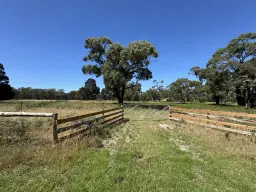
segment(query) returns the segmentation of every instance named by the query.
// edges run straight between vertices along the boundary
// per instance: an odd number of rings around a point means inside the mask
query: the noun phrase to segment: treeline
[[[63,91],[65,90],[47,89],[34,89],[30,87],[24,88],[23,86],[22,88],[14,89],[14,93],[15,93],[14,99],[24,99],[41,100],[63,100],[68,99],[67,95],[69,95]]]
[[[104,88],[103,88],[100,93],[100,88],[96,86],[96,81],[93,79],[88,79],[85,84],[85,86],[76,91],[71,91],[67,93],[65,93],[63,89],[58,90],[54,89],[37,89],[29,87],[25,88],[24,87],[16,89],[14,87],[13,90],[14,95],[13,99],[21,99],[42,100],[116,100],[116,97],[115,97],[113,92]],[[125,100],[130,101],[139,101],[141,97],[141,86],[142,85],[138,84],[131,83],[130,86],[133,86],[126,92],[125,96]]]
[[[78,90],[65,93],[63,89],[58,90],[54,89],[34,89],[29,87],[27,88],[23,88],[13,89],[14,93],[15,94],[14,99],[25,99],[46,100],[93,100],[98,99],[100,95],[100,90],[98,86],[97,88],[96,81],[93,79],[88,79],[85,83],[85,85]]]
[[[164,81],[157,82],[159,81],[154,80],[154,85],[150,89],[146,91],[141,94],[141,100],[144,101],[151,101],[149,100],[157,101],[161,101],[182,102],[203,102],[210,101],[211,99],[208,95],[206,91],[206,87],[199,81],[190,80],[186,78],[180,78],[166,87],[163,86]]]
[[[143,92],[141,89],[141,84],[137,83],[131,83],[127,85],[128,88],[124,95],[124,101],[159,101],[182,102],[201,102],[214,101],[214,97],[212,97],[209,87],[207,85],[203,85],[202,82],[198,81],[190,80],[186,78],[180,78],[166,87],[163,86],[164,81],[153,81],[154,85],[150,88]],[[14,95],[13,99],[20,99],[43,100],[116,100],[115,94],[111,91],[104,88],[100,91],[99,87],[97,87],[95,79],[88,79],[85,84],[85,86],[76,91],[72,91],[65,93],[63,89],[58,90],[54,89],[37,89],[29,87],[25,88],[24,87],[16,89],[13,88]],[[229,101],[235,102],[235,97],[229,96],[221,101],[225,103]]]

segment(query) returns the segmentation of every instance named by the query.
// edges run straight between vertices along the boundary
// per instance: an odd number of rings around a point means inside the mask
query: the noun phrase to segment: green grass
[[[16,144],[0,146],[0,156],[0,191],[107,191],[255,191],[256,165],[255,138],[229,134],[215,130],[192,126],[188,124],[180,124],[167,120],[168,112],[159,112],[154,110],[138,109],[125,112],[125,117],[130,119],[126,123],[107,129],[105,133],[92,138],[85,138],[81,140],[74,140],[59,144],[44,144],[37,145],[26,144],[22,145]],[[166,129],[159,127],[159,123],[168,125],[170,127]],[[99,142],[103,142],[104,148],[97,147]],[[155,118],[152,120],[149,114],[154,114]]]

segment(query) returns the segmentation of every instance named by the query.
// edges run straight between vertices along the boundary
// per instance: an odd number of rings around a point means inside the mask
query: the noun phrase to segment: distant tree
[[[58,100],[66,100],[67,98],[67,96],[65,92],[64,93],[64,89],[60,89],[56,91],[55,99]]]
[[[90,78],[91,79],[89,79],[85,82],[85,86],[80,88],[78,91],[78,98],[81,100],[96,100],[97,96],[99,95],[100,91],[99,87],[97,87],[96,82],[95,80]]]
[[[47,95],[48,95],[47,99],[51,100],[55,100],[56,98],[57,92],[56,94],[56,89],[52,88],[47,90]]]
[[[89,52],[83,59],[85,62],[89,61],[93,63],[83,66],[82,70],[84,74],[93,74],[97,76],[95,77],[103,76],[104,82],[106,88],[114,93],[119,102],[119,103],[123,103],[124,98],[125,90],[129,89],[128,83],[133,79],[140,80],[147,80],[152,78],[152,72],[148,68],[150,61],[152,57],[156,58],[158,54],[154,46],[150,43],[146,41],[136,41],[129,43],[125,48],[120,44],[116,43],[112,43],[110,39],[106,37],[102,37],[96,38],[87,38],[85,41],[85,48],[89,50]]]
[[[58,90],[54,89],[36,89],[29,87],[26,88],[22,87],[23,88],[14,89],[15,95],[14,99],[28,99],[45,100],[64,100],[68,99],[68,94],[65,93],[63,89]]]
[[[159,81],[155,80],[153,82],[154,84],[151,89],[152,91],[151,90],[152,95],[156,95],[154,96],[152,97],[154,97],[153,100],[159,100],[166,99],[166,92],[163,84],[164,82],[163,80]]]
[[[94,100],[98,97],[96,96],[100,93],[100,89],[101,88],[97,87],[96,82],[95,80],[90,78],[91,79],[88,79],[85,83],[85,89],[86,89],[88,93],[88,97],[90,100]]]
[[[170,97],[172,97],[174,101],[178,101],[187,102],[193,101],[197,99],[198,99],[199,95],[200,87],[202,86],[201,83],[202,82],[190,80],[186,78],[181,78],[179,79],[178,79],[174,82],[170,84],[167,88],[168,90],[169,88]]]
[[[153,80],[154,85],[152,86],[152,90],[153,89],[157,90],[161,92],[163,89],[164,91],[164,86],[163,85],[164,81],[162,79],[160,82],[156,80]]]
[[[6,73],[5,73],[3,64],[0,63],[0,100],[5,100],[12,99],[14,96],[14,92],[12,88],[9,84],[9,79],[7,75],[6,77]]]
[[[151,88],[150,89],[145,91],[145,92],[142,93],[141,98],[142,101],[159,101],[161,100],[161,96],[159,91]]]
[[[153,80],[153,86],[149,89],[145,91],[141,94],[141,100],[144,101],[159,101],[166,98],[167,94],[166,95],[166,91],[163,85],[164,81],[162,79],[161,81]]]
[[[77,98],[77,91],[69,91],[71,92],[67,93],[67,99],[70,100],[76,100]]]
[[[30,88],[26,88],[22,87],[22,88],[15,89],[15,99],[32,99],[31,96],[30,89],[32,88],[28,87]]]

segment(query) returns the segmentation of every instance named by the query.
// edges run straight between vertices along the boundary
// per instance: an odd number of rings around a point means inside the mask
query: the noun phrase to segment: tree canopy
[[[114,93],[106,88],[103,88],[101,91],[101,99],[106,100],[111,100],[115,99]]]
[[[48,100],[67,100],[65,99],[74,100],[96,100],[100,92],[99,87],[97,87],[96,82],[94,79],[88,79],[85,83],[85,85],[78,90],[71,91],[67,93],[65,93],[63,89],[55,90],[57,89],[38,89],[29,87],[25,88],[24,87],[16,89],[14,89],[15,95],[14,99],[30,99],[43,100],[41,99]]]
[[[232,94],[236,96],[237,101],[239,105],[246,105],[245,97],[240,90],[240,87],[245,85],[245,81],[251,82],[255,79],[256,75],[256,37],[256,33],[245,33],[247,34],[242,34],[236,38],[232,39],[225,48],[221,48],[216,51],[206,65],[206,68],[195,67],[191,68],[191,72],[197,76],[201,81],[205,80],[207,87],[208,85],[212,95],[217,104],[219,104],[220,100],[224,100],[232,95]]]
[[[141,84],[139,83],[132,82],[128,84],[129,85],[127,86],[131,88],[127,89],[124,95],[124,100],[129,101],[138,101],[140,100],[141,90]]]
[[[167,88],[167,89],[169,92],[169,99],[170,97],[173,101],[177,101],[188,102],[197,100],[202,96],[201,91],[202,93],[202,84],[198,81],[190,80],[186,78],[179,78],[174,82],[170,84]]]
[[[0,96],[0,100],[5,100],[12,99],[14,97],[14,93],[12,88],[9,84],[9,79],[5,72],[3,64],[0,63],[0,94],[1,92]]]
[[[135,41],[130,43],[125,47],[118,43],[113,43],[109,38],[105,37],[93,37],[85,39],[85,48],[89,50],[88,54],[82,59],[89,64],[87,64],[82,67],[83,74],[93,74],[97,76],[95,77],[103,76],[104,82],[106,88],[114,93],[119,102],[119,103],[123,103],[124,98],[125,90],[131,88],[127,84],[133,79],[137,80],[135,81],[146,80],[152,78],[152,72],[148,68],[151,58],[157,58],[158,54],[154,46],[150,43],[146,41]]]
[[[67,99],[67,95],[64,91],[63,89],[58,90],[54,89],[43,89],[27,87],[28,88],[23,87],[22,88],[14,89],[15,95],[14,99],[27,99],[44,100],[63,100]]]
[[[100,91],[99,87],[97,87],[96,82],[95,80],[90,78],[91,79],[88,79],[85,83],[84,87],[81,87],[78,91],[77,95],[78,99],[83,100],[96,100],[97,96],[99,95]]]

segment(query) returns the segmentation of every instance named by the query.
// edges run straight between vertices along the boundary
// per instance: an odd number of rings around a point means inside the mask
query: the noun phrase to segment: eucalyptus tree
[[[118,43],[113,43],[109,38],[105,37],[90,37],[85,40],[85,47],[88,51],[87,55],[83,59],[86,63],[82,68],[83,73],[86,74],[94,75],[97,77],[103,76],[105,88],[114,93],[119,102],[119,103],[123,103],[125,91],[131,88],[128,84],[133,80],[139,81],[142,80],[147,80],[152,78],[152,73],[148,67],[150,63],[152,58],[157,58],[158,54],[154,46],[150,43],[146,41],[135,41],[130,43],[125,47]]]

